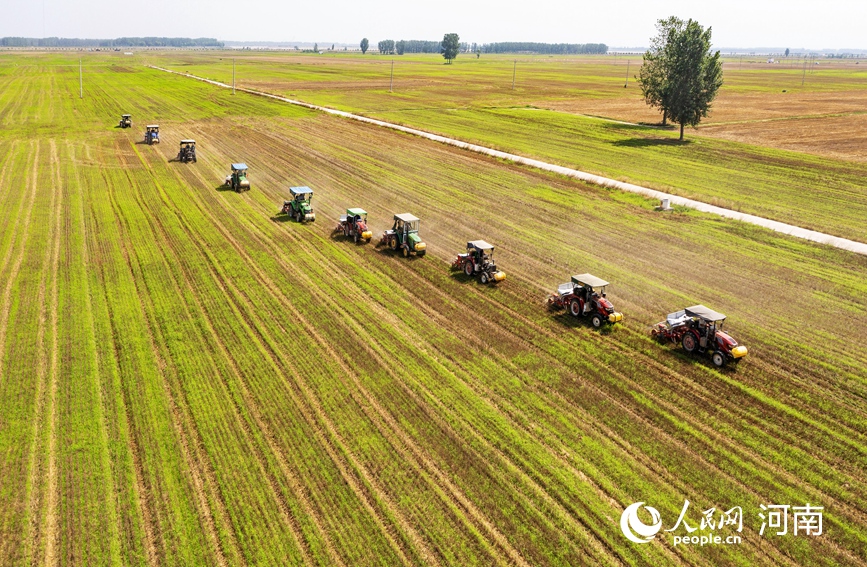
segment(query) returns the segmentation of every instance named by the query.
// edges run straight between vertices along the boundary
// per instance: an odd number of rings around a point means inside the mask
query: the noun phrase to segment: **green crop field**
[[[84,98],[79,98],[77,54],[2,54],[0,58],[0,487],[0,565],[103,565],[865,565],[867,501],[867,258],[693,211],[657,212],[656,203],[405,135],[156,71],[120,54],[90,54],[84,57]],[[861,165],[706,139],[683,148],[662,144],[629,169],[616,156],[643,134],[568,115],[556,128],[594,133],[599,172],[660,184],[678,184],[664,174],[662,159],[686,181],[704,164],[710,178],[759,179],[757,155],[774,156],[765,176],[807,176],[811,158],[828,168],[826,192],[852,190],[833,227],[844,236],[857,230]],[[740,545],[672,546],[669,534],[643,546],[624,539],[620,515],[633,501],[655,506],[671,528],[687,499],[689,525],[699,525],[704,510],[744,508]],[[742,364],[718,369],[708,360],[650,340],[649,328],[668,313],[698,302],[727,314],[726,330],[750,349]],[[573,273],[590,272],[611,282],[608,295],[624,321],[604,330],[545,308],[544,299]],[[332,230],[347,206],[367,209],[376,240],[397,212],[419,216],[427,256],[406,259],[371,244],[358,246]],[[760,504],[823,506],[823,535],[761,533]],[[507,279],[495,289],[448,270],[469,239],[490,241]],[[531,110],[478,109],[486,131],[445,118],[475,140],[504,140]],[[300,224],[276,214],[293,185],[313,187],[316,223]],[[720,199],[740,208],[794,214],[774,205],[770,180],[750,203],[720,184]],[[232,162],[248,163],[252,189],[237,195],[222,184]],[[198,142],[198,163],[174,162],[180,139]],[[160,123],[162,144],[141,144],[143,125]],[[536,131],[555,129],[553,112],[546,118],[524,121]],[[122,112],[133,114],[133,129],[115,128]],[[813,229],[832,221],[820,210],[809,218]],[[417,113],[434,127],[435,111]]]

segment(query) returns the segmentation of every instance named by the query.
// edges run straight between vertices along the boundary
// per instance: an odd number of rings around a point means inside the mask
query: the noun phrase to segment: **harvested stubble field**
[[[703,565],[867,565],[866,351],[867,259],[693,212],[657,213],[653,203],[403,135],[217,88],[104,57],[86,68],[86,98],[78,100],[76,70],[63,57],[0,58],[0,451],[0,564],[154,565]],[[700,509],[744,507],[742,544],[700,547],[627,543],[619,529],[620,513],[631,502],[648,501],[672,526],[686,498],[693,503],[688,520],[697,525]],[[729,315],[728,328],[751,352],[739,369],[722,369],[650,341],[647,328],[668,312],[701,301]],[[588,271],[612,281],[609,296],[626,319],[605,333],[543,308],[544,296],[572,273]],[[428,256],[409,260],[332,235],[336,217],[348,206],[364,206],[376,232],[390,226],[390,213],[408,211],[419,215]],[[759,504],[824,505],[824,536],[759,536]],[[508,280],[491,289],[448,272],[449,261],[474,237],[491,241]],[[314,187],[317,222],[301,226],[274,215],[293,184]],[[230,162],[249,164],[253,190],[237,195],[221,185]],[[199,142],[198,164],[171,162],[181,138]],[[161,123],[163,143],[152,148],[138,143],[144,122]],[[112,128],[122,111],[133,113],[133,130]]]

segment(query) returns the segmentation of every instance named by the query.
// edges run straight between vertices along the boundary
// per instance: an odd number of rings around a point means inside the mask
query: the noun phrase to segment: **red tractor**
[[[668,315],[665,321],[657,323],[651,330],[651,335],[661,342],[680,343],[685,350],[690,353],[708,353],[716,367],[722,367],[729,362],[739,362],[747,353],[747,348],[736,341],[721,329],[726,316],[716,312],[702,305],[697,305]]]
[[[614,323],[622,321],[623,314],[615,311],[605,292],[605,288],[609,283],[590,274],[580,274],[572,277],[570,282],[559,285],[557,293],[550,295],[547,302],[550,309],[567,309],[572,316],[579,317],[590,316],[592,325],[597,328],[601,327],[604,323]]]
[[[351,237],[357,244],[359,241],[368,242],[372,239],[372,233],[367,225],[367,212],[360,208],[349,208],[345,215],[340,215],[339,221],[334,232],[342,232],[347,238]]]
[[[503,281],[506,277],[504,272],[498,270],[493,259],[493,255],[494,247],[485,241],[481,240],[467,242],[467,254],[459,254],[451,266],[453,270],[460,270],[470,277],[478,276],[479,280],[482,284],[491,283],[497,283]]]

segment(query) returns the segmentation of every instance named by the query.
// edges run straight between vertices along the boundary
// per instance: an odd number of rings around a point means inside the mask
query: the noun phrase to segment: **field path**
[[[303,102],[260,91],[236,87],[235,90],[269,98],[315,110],[399,131],[468,150],[563,175],[608,188],[639,194],[652,199],[669,199],[671,204],[681,206],[756,225],[781,233],[860,254],[867,255],[867,243],[859,242],[748,214],[640,186],[521,156],[477,145],[384,121],[361,116],[347,112]],[[155,66],[148,66],[154,69],[191,78],[224,88],[233,88],[231,85],[208,79]]]

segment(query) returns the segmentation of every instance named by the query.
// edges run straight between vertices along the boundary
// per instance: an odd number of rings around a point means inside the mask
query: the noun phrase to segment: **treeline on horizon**
[[[61,38],[55,37],[43,38],[4,37],[0,39],[0,46],[5,47],[132,47],[224,47],[223,43],[213,38],[179,38],[157,37],[124,37],[113,39],[95,39]]]
[[[608,45],[599,43],[575,44],[557,43],[553,44],[534,42],[503,42],[484,44],[461,42],[460,51],[466,53],[528,53],[551,54],[605,54],[608,50]],[[379,42],[378,46],[380,53],[387,54],[395,53],[399,55],[406,53],[442,53],[442,41],[408,40],[384,40]]]

